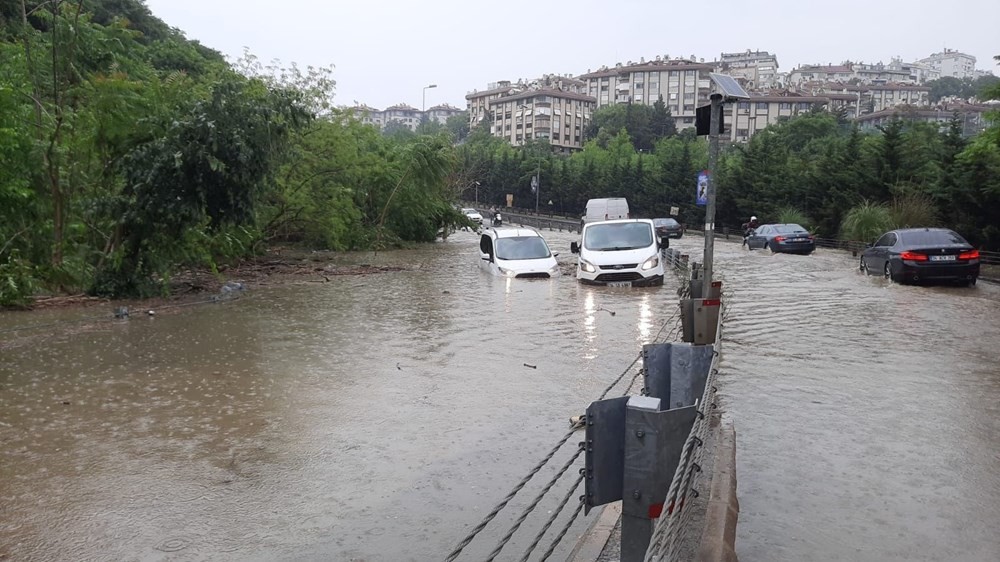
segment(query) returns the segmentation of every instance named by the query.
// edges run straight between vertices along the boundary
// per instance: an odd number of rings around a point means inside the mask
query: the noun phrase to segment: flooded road
[[[403,265],[409,270],[368,276],[331,276],[331,280],[252,290],[234,302],[182,308],[121,320],[75,321],[95,310],[0,314],[0,560],[441,560],[567,431],[569,416],[579,414],[638,354],[676,310],[676,282],[652,289],[610,290],[581,287],[572,275],[545,281],[514,281],[491,277],[478,269],[478,236],[458,232],[446,242],[413,251],[348,257],[375,265]],[[575,447],[567,446],[466,550],[461,560],[480,560]],[[562,479],[505,549],[502,560],[519,557],[573,478]],[[570,233],[545,233],[564,263],[571,263]],[[589,519],[579,518],[552,559],[564,558]],[[542,552],[566,518],[560,518],[535,554]],[[621,395],[630,376],[609,395]]]
[[[829,560],[912,560],[1000,561],[1000,306],[1000,287],[983,283],[975,288],[901,286],[857,273],[857,261],[848,253],[822,249],[808,257],[742,251],[737,243],[717,245],[717,267],[731,296],[721,383],[724,406],[736,423],[740,511],[736,548],[741,562]]]

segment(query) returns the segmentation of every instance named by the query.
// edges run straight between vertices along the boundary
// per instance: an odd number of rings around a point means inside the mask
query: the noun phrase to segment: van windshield
[[[521,237],[499,238],[496,244],[496,255],[497,259],[512,260],[541,259],[550,257],[551,253],[544,240],[539,237],[531,236],[533,237]]]
[[[649,247],[653,242],[652,230],[649,224],[644,222],[634,223],[596,224],[587,228],[584,239],[584,247],[591,250],[600,251],[611,251],[628,250]]]

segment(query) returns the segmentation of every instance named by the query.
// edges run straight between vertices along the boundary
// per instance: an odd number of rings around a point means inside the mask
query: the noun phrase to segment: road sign
[[[679,208],[675,206],[672,206],[670,209],[670,215],[673,216],[677,216],[679,213]]]
[[[538,176],[536,175],[532,176],[531,183],[531,189],[532,193],[535,193],[538,187]]]
[[[698,177],[696,193],[696,204],[700,206],[705,206],[708,202],[708,195],[710,171],[708,170],[704,170],[699,173]]]

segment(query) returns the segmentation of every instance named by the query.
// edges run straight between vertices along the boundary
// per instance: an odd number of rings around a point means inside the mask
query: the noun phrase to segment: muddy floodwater
[[[845,252],[821,250],[809,257],[742,251],[737,243],[721,245],[718,268],[731,295],[721,385],[724,405],[736,425],[740,511],[736,549],[741,562],[854,560],[1000,561],[1000,360],[1000,287],[981,283],[975,288],[902,286],[858,273],[858,261]]]
[[[164,310],[152,317],[134,312],[130,320],[111,320],[111,308],[0,314],[0,560],[438,560],[443,558],[567,432],[569,416],[580,414],[637,356],[643,343],[668,335],[676,305],[676,281],[661,288],[603,290],[579,286],[572,274],[551,280],[516,281],[495,278],[478,269],[478,236],[460,231],[444,242],[420,250],[348,257],[356,262],[403,266],[407,270],[366,276],[345,276],[249,291],[233,302]],[[459,560],[481,560],[550,477],[573,454],[580,433],[473,542]],[[574,466],[532,514],[503,553],[504,559],[518,559],[577,474]],[[564,559],[588,521],[580,516],[551,559]],[[545,233],[564,264],[572,262],[569,233]],[[567,510],[536,550],[536,559],[566,520]],[[630,376],[610,394],[622,395]],[[108,318],[82,322],[102,311]]]
[[[677,281],[653,289],[611,290],[579,286],[571,274],[548,282],[497,279],[477,269],[477,236],[459,232],[445,242],[414,251],[350,256],[357,263],[404,266],[407,270],[250,290],[236,301],[175,309],[127,320],[89,319],[96,309],[0,314],[0,560],[441,560],[567,431],[569,416],[579,413],[635,359],[642,344],[672,334]],[[737,428],[740,513],[737,550],[742,562],[788,560],[999,560],[1000,545],[1000,288],[907,287],[860,275],[849,253],[822,250],[809,257],[776,255],[719,242],[717,265],[730,305],[720,382],[721,404]],[[558,467],[574,452],[568,445],[467,549],[460,560],[482,560]],[[564,478],[526,521],[499,559],[518,559],[571,482]],[[590,520],[579,517],[551,559],[563,559]],[[569,233],[545,233],[565,264],[572,263]],[[672,244],[699,256],[702,240],[694,235]],[[629,375],[609,395],[624,393]],[[549,546],[551,530],[532,559]]]

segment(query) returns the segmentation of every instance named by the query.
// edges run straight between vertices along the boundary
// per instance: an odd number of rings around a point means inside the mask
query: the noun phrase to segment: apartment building
[[[861,116],[857,121],[861,130],[872,131],[887,124],[894,119],[931,123],[938,125],[942,130],[946,130],[950,125],[952,119],[957,116],[962,126],[963,135],[967,138],[978,134],[984,130],[989,124],[984,114],[996,108],[993,106],[962,103],[942,104],[934,108],[921,108],[908,106],[891,108]]]
[[[694,126],[697,107],[708,103],[711,86],[709,74],[715,70],[714,64],[708,64],[681,59],[673,60],[658,57],[651,62],[642,60],[638,63],[618,64],[612,68],[605,67],[576,77],[587,84],[586,94],[595,99],[598,107],[619,103],[631,103],[652,105],[661,97],[674,117],[678,131]]]
[[[440,104],[432,107],[423,112],[423,116],[430,121],[435,121],[441,124],[445,124],[450,117],[461,114],[464,111],[448,104]]]
[[[552,87],[542,87],[491,99],[488,103],[492,118],[492,134],[502,138],[514,145],[520,145],[529,140],[547,140],[553,148],[566,152],[583,147],[583,131],[596,108],[596,100],[589,96]]]
[[[382,129],[384,125],[383,112],[375,108],[362,104],[349,109],[352,111],[355,118],[365,124],[374,126],[380,129]]]
[[[835,82],[805,82],[793,88],[794,92],[806,95],[826,96],[831,99],[830,110],[845,106],[853,110],[853,115],[858,116],[898,106],[907,105],[926,107],[930,105],[930,88],[913,84],[888,83],[882,84],[866,84]]]
[[[476,127],[487,115],[491,111],[489,105],[491,101],[497,98],[519,92],[519,87],[515,87],[510,81],[500,81],[495,83],[490,84],[486,90],[482,91],[474,90],[466,95],[467,107],[470,123],[470,129]]]
[[[732,53],[721,53],[717,66],[718,72],[730,75],[742,81],[745,87],[752,90],[757,89],[769,89],[777,86],[779,77],[777,56],[765,51],[752,51],[748,49],[746,52]]]
[[[917,62],[905,63],[901,58],[895,57],[890,62],[889,67],[895,70],[899,70],[909,75],[909,79],[899,81],[921,84],[940,78],[941,76],[940,72],[929,65],[921,62]]]
[[[813,106],[828,107],[831,102],[830,98],[823,96],[810,96],[788,94],[784,95],[752,96],[748,99],[726,106],[724,119],[726,130],[723,136],[734,142],[746,142],[755,134],[768,126],[812,110]]]
[[[945,49],[944,51],[930,55],[929,57],[922,59],[919,62],[927,65],[939,73],[940,77],[975,78],[978,74],[976,70],[976,57],[974,56],[950,49]]]
[[[852,65],[804,65],[792,71],[788,74],[788,85],[798,85],[807,82],[847,82],[856,77]]]
[[[375,126],[381,130],[391,122],[397,122],[413,130],[425,119],[433,120],[445,125],[448,118],[462,113],[462,109],[446,104],[438,105],[430,108],[424,112],[405,104],[400,104],[381,110],[362,104],[348,109],[354,117],[364,124]]]

